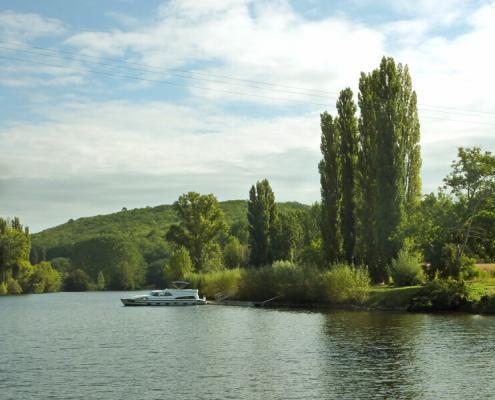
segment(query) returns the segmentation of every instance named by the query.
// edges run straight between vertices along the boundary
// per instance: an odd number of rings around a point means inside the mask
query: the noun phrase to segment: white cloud
[[[18,42],[33,39],[39,37],[57,35],[64,33],[65,29],[64,25],[60,20],[53,18],[47,18],[37,14],[27,13],[20,13],[12,11],[0,11],[0,39],[6,41],[14,41]]]

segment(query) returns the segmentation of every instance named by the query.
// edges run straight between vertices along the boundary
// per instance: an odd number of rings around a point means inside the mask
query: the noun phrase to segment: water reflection
[[[367,312],[301,312],[213,306],[177,308],[173,307],[127,308],[119,305],[120,293],[59,293],[43,295],[0,298],[0,398],[12,399],[55,398],[113,399],[118,398],[148,399],[173,397],[209,399],[369,399],[380,398],[403,399],[473,399],[493,398],[495,387],[493,372],[495,365],[495,318],[464,315],[438,315]]]

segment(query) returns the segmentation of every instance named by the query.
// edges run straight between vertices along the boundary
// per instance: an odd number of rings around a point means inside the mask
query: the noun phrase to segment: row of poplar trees
[[[404,238],[404,229],[408,219],[420,201],[421,195],[420,168],[421,164],[420,145],[420,127],[417,112],[417,99],[412,87],[408,67],[397,63],[391,58],[383,57],[379,68],[367,74],[361,73],[358,98],[359,117],[351,89],[347,88],[341,92],[336,104],[337,113],[335,117],[326,112],[321,115],[321,149],[323,157],[319,165],[322,201],[322,235],[324,258],[328,264],[343,262],[367,265],[374,280],[379,282],[387,279],[387,266],[401,248]]]

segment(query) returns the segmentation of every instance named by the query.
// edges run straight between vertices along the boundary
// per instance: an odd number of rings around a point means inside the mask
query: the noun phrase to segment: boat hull
[[[202,305],[207,304],[206,298],[200,299],[140,299],[126,298],[122,298],[121,301],[124,306],[179,306],[198,305]]]

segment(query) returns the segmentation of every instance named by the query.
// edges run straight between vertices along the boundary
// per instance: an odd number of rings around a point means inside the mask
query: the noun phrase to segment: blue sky
[[[384,54],[409,65],[414,87],[418,94],[422,133],[424,193],[437,189],[446,174],[459,146],[480,146],[486,150],[495,151],[495,101],[492,94],[495,87],[493,46],[495,11],[495,1],[420,1],[391,0],[379,2],[369,0],[329,1],[194,0],[170,1],[1,1],[0,6],[0,180],[0,216],[19,216],[34,232],[78,217],[113,212],[125,207],[132,208],[173,202],[180,194],[191,190],[216,194],[221,200],[246,198],[251,184],[267,176],[279,201],[319,201],[319,112],[334,111],[335,96],[348,85],[356,92],[360,72],[374,69]]]

